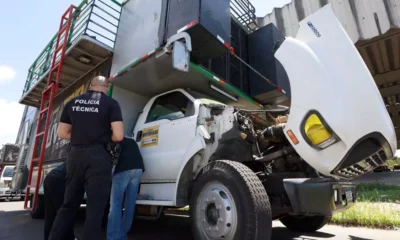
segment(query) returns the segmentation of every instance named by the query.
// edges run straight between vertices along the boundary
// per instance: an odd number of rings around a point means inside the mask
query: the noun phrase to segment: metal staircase
[[[63,66],[68,41],[70,33],[75,6],[71,5],[62,16],[58,33],[50,71],[47,83],[47,86],[42,93],[40,107],[38,122],[34,144],[32,159],[30,166],[28,179],[24,203],[24,208],[30,210],[35,209],[42,175],[42,170],[45,154],[45,150],[48,134],[54,98],[58,90],[58,85],[60,81],[61,73]],[[32,184],[32,177],[33,171],[37,164],[38,162],[38,175],[35,184]],[[30,193],[30,189],[34,188],[35,192],[33,198],[33,203],[31,203],[32,208],[28,208],[28,204]],[[44,130],[41,127],[44,119],[45,119]]]

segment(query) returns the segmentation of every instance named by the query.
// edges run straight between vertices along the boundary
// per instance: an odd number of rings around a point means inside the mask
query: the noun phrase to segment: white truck
[[[257,110],[254,105],[237,99],[221,89],[217,92],[197,82],[190,90],[177,89],[149,98],[144,92],[161,91],[164,86],[152,73],[148,78],[139,78],[140,68],[156,63],[165,65],[163,71],[165,82],[182,81],[176,85],[188,86],[184,81],[196,81],[169,67],[173,58],[167,54],[168,50],[164,49],[153,53],[142,63],[111,78],[114,86],[113,97],[121,103],[126,130],[134,129],[126,135],[136,138],[145,162],[146,169],[139,192],[152,198],[147,200],[139,200],[136,204],[143,205],[178,207],[189,205],[195,239],[270,239],[272,219],[278,219],[291,230],[314,231],[324,226],[335,212],[347,209],[356,201],[355,185],[350,182],[352,178],[370,171],[392,157],[397,148],[394,128],[372,77],[353,44],[328,5],[302,21],[296,38],[286,38],[276,51],[275,56],[284,67],[289,77],[292,97],[287,122],[284,117],[273,118],[269,113],[280,110]],[[189,63],[183,59],[181,66],[183,71]],[[190,41],[188,36],[184,46],[190,50]],[[179,50],[173,49],[176,59]],[[182,45],[175,42],[175,47]]]
[[[167,44],[156,48],[126,66],[120,64],[122,48],[129,55],[124,46],[137,44],[120,38],[129,31],[121,20],[115,47],[110,80],[113,85],[110,95],[120,103],[127,137],[136,139],[142,153],[146,170],[142,178],[137,206],[140,216],[160,216],[163,208],[190,206],[190,214],[194,239],[271,239],[272,220],[278,219],[290,229],[298,231],[316,231],[325,225],[335,213],[349,208],[356,202],[357,194],[351,179],[368,172],[393,157],[397,148],[394,128],[371,74],[351,41],[328,5],[301,21],[299,31],[295,38],[288,37],[276,47],[275,57],[282,65],[290,81],[291,98],[289,107],[261,104],[190,60],[201,57],[202,52],[191,46],[198,44],[194,27],[198,23],[192,22],[168,38]],[[160,15],[147,14],[143,9],[143,14],[153,19]],[[128,1],[123,8],[141,1]]]

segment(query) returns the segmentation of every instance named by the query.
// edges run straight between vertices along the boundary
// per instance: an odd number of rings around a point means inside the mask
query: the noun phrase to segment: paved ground
[[[20,200],[19,202],[0,202],[0,240],[43,240],[43,220],[32,220],[28,212],[21,210],[23,204]],[[317,233],[309,234],[294,233],[289,231],[277,221],[275,221],[273,231],[273,239],[285,239],[312,240],[316,239],[339,240],[400,240],[400,231],[387,231],[358,228],[345,228],[334,226],[327,226]],[[188,240],[192,240],[190,229],[189,220],[187,217],[169,216],[157,223],[148,221],[135,221],[134,226],[129,235],[129,239],[142,240],[168,240],[172,239],[177,240],[181,239]],[[82,231],[83,221],[83,211],[76,223],[76,233],[79,238]]]

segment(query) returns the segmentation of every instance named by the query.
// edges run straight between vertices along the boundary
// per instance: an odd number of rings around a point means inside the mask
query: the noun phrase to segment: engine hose
[[[283,130],[286,125],[286,123],[280,123],[275,125],[274,125],[267,128],[262,132],[263,138],[269,141],[278,142],[284,141],[282,140],[286,139],[286,138],[284,134],[284,130]]]
[[[266,162],[270,162],[281,157],[289,154],[295,151],[293,147],[291,146],[284,148],[280,150],[269,154],[259,158],[254,159],[257,161]]]

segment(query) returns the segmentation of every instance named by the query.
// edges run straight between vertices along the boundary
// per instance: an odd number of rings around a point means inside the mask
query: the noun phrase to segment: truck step
[[[172,206],[174,205],[173,201],[169,201],[153,200],[137,200],[136,203],[138,205],[148,205],[165,206]]]

